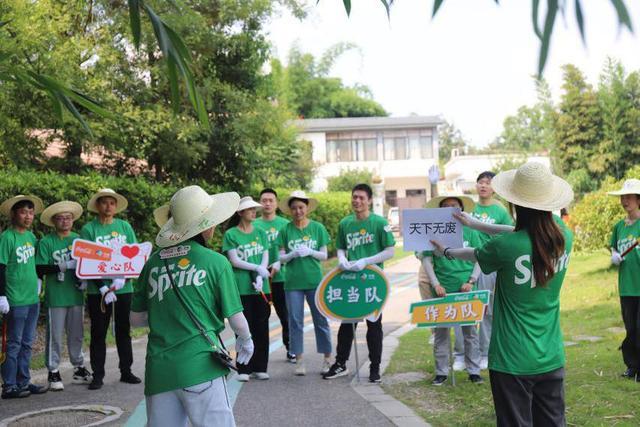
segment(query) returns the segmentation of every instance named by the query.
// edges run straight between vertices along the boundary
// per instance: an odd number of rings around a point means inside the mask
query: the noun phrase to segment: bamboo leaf
[[[88,132],[91,137],[94,137],[89,126],[75,106],[71,100],[67,97],[63,95],[58,95],[61,102],[65,107],[81,124],[84,129]]]
[[[180,108],[180,94],[179,85],[175,62],[172,57],[167,59],[168,73],[168,79],[170,88],[172,104],[173,109],[174,113],[178,112]]]
[[[134,43],[136,49],[139,49],[141,34],[140,9],[140,4],[139,0],[128,0],[129,10],[130,25]]]
[[[576,18],[578,25],[581,37],[583,44],[587,45],[586,44],[586,40],[584,24],[584,18],[581,5],[581,1],[579,0],[575,0],[575,4]]]
[[[440,8],[444,1],[445,0],[435,0],[434,3],[432,14],[432,18],[435,17],[436,14]]]
[[[350,16],[351,6],[351,0],[343,0],[344,7],[346,12],[348,16]]]
[[[542,34],[539,25],[538,21],[539,11],[539,0],[532,0],[532,19],[534,30],[534,32],[539,39],[542,40]]]
[[[558,9],[558,0],[547,0],[547,10],[544,27],[542,40],[541,44],[538,68],[538,75],[541,76],[545,66],[548,55],[551,37]]]
[[[625,5],[623,0],[611,0],[616,10],[618,17],[619,23],[627,27],[631,33],[633,30],[631,20],[627,9]]]
[[[388,20],[389,18],[390,20],[390,8],[393,2],[393,0],[381,0],[382,3],[385,8]]]

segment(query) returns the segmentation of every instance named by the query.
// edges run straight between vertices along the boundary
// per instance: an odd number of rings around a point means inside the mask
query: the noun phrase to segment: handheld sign
[[[378,320],[389,294],[389,283],[382,269],[374,265],[369,265],[363,270],[358,272],[346,271],[336,268],[330,271],[322,280],[316,291],[315,298],[316,305],[321,313],[326,317],[336,320],[347,322],[355,322],[367,318],[372,321]]]
[[[489,304],[490,290],[482,290],[469,292],[447,294],[445,297],[426,300],[414,303],[410,305],[411,322],[419,327],[425,327],[429,328],[438,327],[446,327],[475,325],[483,320],[485,310],[485,306]]]
[[[458,208],[435,208],[431,209],[404,209],[402,212],[402,227],[403,245],[405,251],[416,251],[433,250],[434,248],[430,241],[437,240],[446,247],[459,248],[463,247],[463,234],[462,225],[459,220],[453,217],[453,213],[458,213],[462,211]]]
[[[102,244],[80,239],[76,239],[73,244],[72,251],[72,257],[77,260],[76,272],[76,276],[81,279],[97,279],[113,277],[135,278],[139,276],[143,267],[151,253],[152,249],[152,244],[148,242],[142,243],[123,244],[118,246],[107,246]]]

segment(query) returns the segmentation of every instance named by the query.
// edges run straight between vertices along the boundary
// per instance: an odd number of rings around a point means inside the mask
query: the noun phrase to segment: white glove
[[[257,292],[262,292],[263,288],[263,280],[262,276],[257,276],[255,282],[252,283],[252,284],[254,288]]]
[[[350,271],[362,271],[367,265],[367,263],[365,259],[359,259],[359,260],[352,262],[350,266]]]
[[[68,261],[62,261],[58,263],[58,267],[60,271],[60,272],[64,273],[68,270],[75,270],[77,263],[76,259],[72,259]]]
[[[115,293],[113,292],[108,292],[104,297],[104,303],[107,305],[117,301],[117,297]]]
[[[88,282],[86,280],[81,280],[77,286],[77,289],[80,291],[84,291],[86,290],[88,286]]]
[[[125,286],[126,282],[126,279],[122,278],[112,279],[112,283],[110,288],[115,291],[117,291],[121,289]]]
[[[272,271],[277,273],[278,272],[281,270],[281,263],[282,262],[278,261],[274,263],[273,263],[271,267]]]
[[[254,344],[251,337],[243,338],[237,336],[235,349],[237,354],[236,360],[238,364],[242,364],[245,365],[249,363],[254,352]]]
[[[296,251],[297,252],[299,257],[306,257],[312,254],[312,250],[307,246],[304,245],[297,248]]]
[[[434,165],[429,168],[428,175],[430,183],[433,185],[437,184],[439,180],[439,170],[437,165]]]
[[[261,265],[257,265],[254,271],[260,276],[263,278],[268,278],[269,276],[269,270]]]
[[[345,271],[349,271],[351,266],[351,264],[344,255],[344,251],[340,250],[338,252],[338,266],[341,270]]]
[[[104,296],[108,291],[109,293],[109,288],[106,286],[102,286],[99,290],[102,296]]]
[[[38,297],[41,293],[42,287],[42,281],[41,279],[37,279],[37,291]]]
[[[10,306],[6,296],[0,296],[0,314],[5,314],[9,312],[10,308]]]
[[[620,265],[623,260],[622,256],[617,252],[613,252],[611,256],[611,262],[612,264],[617,266]]]

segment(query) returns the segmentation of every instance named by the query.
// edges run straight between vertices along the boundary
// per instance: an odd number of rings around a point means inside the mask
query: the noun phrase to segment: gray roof
[[[305,119],[295,120],[294,124],[304,132],[320,132],[343,131],[368,130],[395,129],[417,128],[424,127],[436,127],[444,122],[442,118],[438,116],[408,116],[406,117],[365,117],[343,118],[315,119]]]

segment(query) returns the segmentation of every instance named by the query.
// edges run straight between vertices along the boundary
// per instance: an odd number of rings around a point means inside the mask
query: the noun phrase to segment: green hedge
[[[618,181],[608,178],[602,184],[599,190],[586,194],[571,210],[569,223],[574,230],[575,236],[575,250],[583,252],[590,252],[610,247],[609,242],[613,226],[626,215],[620,204],[620,198],[606,195],[608,191],[620,189],[624,180]],[[633,168],[626,173],[625,179],[633,178],[640,179],[640,165]]]

